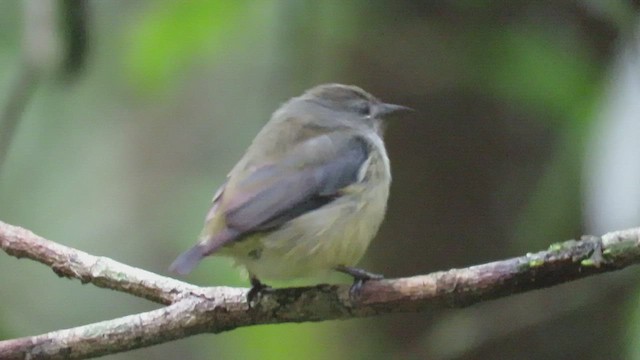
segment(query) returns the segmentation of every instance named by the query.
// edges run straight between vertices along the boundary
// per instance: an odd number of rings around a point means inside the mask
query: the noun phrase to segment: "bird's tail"
[[[180,255],[178,257],[170,266],[169,269],[170,271],[181,275],[185,275],[189,273],[197,266],[200,261],[206,254],[206,250],[201,244],[197,244],[191,248]]]
[[[214,236],[207,239],[206,241],[202,241],[185,252],[178,256],[178,258],[170,265],[169,269],[170,271],[181,275],[185,275],[191,272],[205,256],[207,256],[213,253],[221,247],[238,237],[239,233],[238,231],[226,228]]]

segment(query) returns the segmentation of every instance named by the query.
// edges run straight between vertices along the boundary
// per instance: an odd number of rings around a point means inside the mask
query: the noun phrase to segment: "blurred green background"
[[[386,136],[394,177],[387,217],[362,266],[390,277],[407,276],[492,261],[546,248],[548,244],[588,233],[599,233],[640,224],[640,67],[638,1],[413,1],[317,0],[248,1],[179,0],[139,1],[3,0],[0,4],[0,105],[7,106],[24,69],[35,76],[0,176],[0,219],[66,245],[165,275],[169,263],[195,240],[213,193],[277,105],[321,82],[357,84],[383,100],[416,108],[414,115],[391,123]],[[440,309],[427,312],[345,321],[244,328],[218,335],[205,335],[108,357],[112,359],[280,359],[284,358],[333,359],[640,359],[639,269],[633,269],[461,309]],[[32,335],[154,309],[157,305],[130,296],[59,278],[43,265],[0,254],[0,339]],[[197,284],[247,286],[246,278],[225,259],[209,259],[186,280]],[[338,275],[330,281],[350,281]]]

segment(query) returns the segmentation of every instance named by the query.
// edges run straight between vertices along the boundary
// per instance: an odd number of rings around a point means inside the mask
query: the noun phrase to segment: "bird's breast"
[[[385,215],[391,179],[389,161],[380,140],[380,144],[372,143],[372,150],[368,159],[363,165],[359,181],[346,187],[335,200],[319,208],[304,214],[271,231],[251,235],[225,250],[223,254],[231,255],[238,264],[246,267],[248,271],[261,279],[280,280],[311,276],[331,271],[338,265],[355,266],[363,256],[371,241],[375,236]]]

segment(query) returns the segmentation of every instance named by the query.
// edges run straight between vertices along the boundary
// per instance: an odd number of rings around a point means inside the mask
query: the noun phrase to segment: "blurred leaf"
[[[560,135],[553,155],[539,181],[537,189],[533,192],[527,205],[516,224],[513,238],[518,239],[517,249],[545,245],[540,243],[559,236],[571,237],[580,227],[580,179],[584,140],[595,110],[600,89],[603,68],[597,66],[593,57],[584,47],[584,41],[575,38],[574,33],[555,34],[544,28],[520,26],[509,31],[490,36],[493,42],[492,63],[488,70],[489,82],[488,88],[496,96],[506,101],[524,104],[541,121],[545,121],[557,128]]]
[[[164,3],[153,11],[146,12],[144,16],[132,31],[130,41],[130,46],[126,59],[127,71],[134,82],[141,87],[150,90],[156,90],[170,79],[188,63],[195,55],[208,51],[214,51],[224,47],[225,42],[237,39],[238,32],[245,28],[238,23],[242,20],[241,15],[246,11],[249,4],[248,0],[230,1],[198,0],[172,2],[168,4]]]
[[[635,295],[630,295],[628,307],[625,311],[628,315],[627,322],[628,320],[626,335],[626,339],[628,355],[627,359],[640,360],[640,342],[636,341],[640,332],[640,293],[637,289]]]
[[[615,25],[620,32],[621,33],[632,31],[636,21],[637,14],[634,10],[635,5],[633,1],[615,0],[606,1],[596,0],[582,0],[580,5],[594,17],[610,25]]]
[[[21,14],[22,9],[19,1],[12,0],[10,1],[0,1],[0,52],[15,50],[18,46],[20,41],[21,29],[20,24],[21,20],[21,16],[16,16],[16,14]]]
[[[497,35],[494,45],[492,84],[489,85],[496,94],[503,98],[528,103],[538,108],[552,110],[555,116],[541,118],[541,120],[551,121],[555,119],[562,119],[564,124],[566,119],[575,123],[585,123],[591,110],[601,71],[595,64],[590,54],[579,44],[583,44],[568,33],[561,36],[551,33],[545,29],[520,27]]]
[[[558,148],[540,178],[537,187],[530,197],[527,206],[519,215],[512,238],[517,239],[517,243],[513,244],[516,251],[521,251],[525,249],[540,248],[549,244],[550,239],[565,238],[571,238],[575,236],[575,231],[580,228],[581,220],[581,196],[580,179],[581,171],[582,141],[578,141],[574,135],[570,134],[560,139]]]
[[[252,359],[321,359],[334,358],[335,354],[331,347],[322,347],[321,352],[318,345],[327,340],[324,334],[328,331],[327,326],[318,326],[318,324],[279,324],[277,325],[269,325],[235,330],[238,334],[232,337],[237,342],[238,350],[236,354],[237,358]]]

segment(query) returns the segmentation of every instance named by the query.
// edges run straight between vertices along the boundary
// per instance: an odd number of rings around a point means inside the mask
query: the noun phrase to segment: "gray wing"
[[[258,169],[237,183],[231,194],[225,194],[225,211],[227,227],[243,233],[266,230],[277,227],[296,217],[325,205],[341,195],[339,190],[357,181],[361,168],[369,156],[369,146],[365,139],[351,134],[333,133],[308,140],[293,151],[279,163],[268,165]]]
[[[219,205],[219,201],[225,189],[225,187],[228,181],[228,176],[227,179],[215,192],[211,202],[211,206],[205,217],[205,221],[203,222],[208,223],[214,217],[217,211],[217,209]]]

